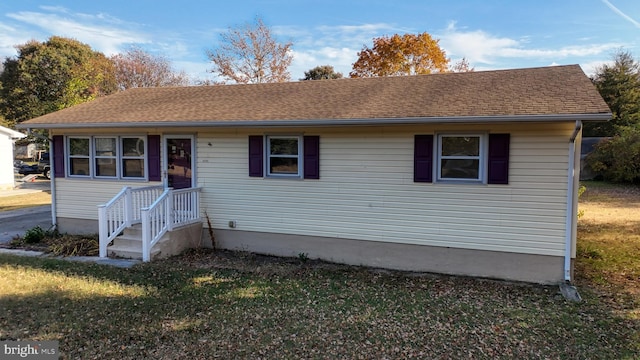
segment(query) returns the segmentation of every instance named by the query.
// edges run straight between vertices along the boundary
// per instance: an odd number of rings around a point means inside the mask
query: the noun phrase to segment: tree
[[[115,55],[111,57],[115,67],[115,75],[119,90],[125,90],[130,88],[149,87],[178,86],[184,86],[189,85],[190,81],[186,73],[174,71],[169,60],[162,56],[154,56],[137,47],[133,47],[124,53]]]
[[[613,57],[614,61],[612,65],[604,65],[598,68],[592,78],[592,81],[610,108],[612,113],[612,119],[608,122],[590,123],[586,123],[584,129],[584,136],[613,136],[617,134],[616,126],[626,126],[640,123],[640,66],[630,53],[625,51],[619,50]]]
[[[467,59],[463,57],[460,61],[456,62],[453,66],[451,66],[449,70],[452,72],[471,72],[475,71],[475,68],[470,65]]]
[[[9,124],[13,124],[102,96],[114,92],[116,89],[112,63],[101,53],[94,51],[87,45],[72,39],[54,36],[44,42],[32,41],[16,46],[19,55],[15,58],[7,58],[3,64],[4,68],[0,76],[0,112]]]
[[[290,80],[288,69],[293,59],[291,51],[292,42],[280,43],[272,36],[271,29],[265,25],[261,19],[257,18],[254,24],[249,23],[237,28],[229,28],[228,32],[220,35],[221,42],[218,48],[207,51],[207,56],[213,64],[212,72],[237,83],[258,83],[285,82]]]
[[[449,61],[444,50],[440,48],[438,41],[425,32],[421,34],[406,34],[401,36],[396,34],[390,37],[385,36],[373,39],[373,48],[364,47],[358,54],[358,58],[354,65],[349,77],[365,77],[388,76],[427,74],[435,72],[446,72]]]
[[[605,180],[615,182],[640,183],[640,123],[634,125],[618,127],[618,134],[597,144],[595,151],[588,155],[586,159],[588,165],[596,172],[602,175]]]
[[[309,70],[304,73],[305,77],[301,79],[301,81],[308,80],[320,80],[335,79],[339,79],[343,77],[342,73],[335,72],[333,66],[327,65],[317,66]]]
[[[608,122],[593,123],[587,122],[584,127],[584,136],[590,136],[609,137],[597,145],[594,151],[587,158],[587,164],[595,171],[601,174],[605,180],[616,182],[630,182],[640,183],[640,65],[629,52],[620,50],[613,55],[613,65],[603,65],[597,69],[592,81],[611,110],[613,118]]]

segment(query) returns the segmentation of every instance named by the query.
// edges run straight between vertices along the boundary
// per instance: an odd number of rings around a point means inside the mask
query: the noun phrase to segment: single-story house
[[[15,186],[14,165],[13,167],[14,157],[14,146],[15,140],[23,138],[27,135],[8,128],[0,126],[0,190],[4,190],[13,189]]]
[[[217,247],[286,256],[305,256],[358,265],[549,283],[570,280],[576,247],[577,195],[582,122],[610,120],[611,111],[578,65],[509,70],[265,84],[131,89],[23,122],[23,128],[49,129],[53,151],[53,210],[57,225],[62,232],[101,232],[101,257],[137,243],[137,255],[147,260],[178,249],[178,241],[208,242],[213,232]]]

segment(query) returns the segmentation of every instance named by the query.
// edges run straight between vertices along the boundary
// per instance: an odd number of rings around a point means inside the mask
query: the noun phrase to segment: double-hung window
[[[122,137],[121,139],[122,149],[121,166],[123,178],[145,178],[145,142],[143,137]]]
[[[302,162],[300,154],[302,153],[301,148],[301,139],[297,136],[267,136],[266,146],[267,148],[267,176],[300,177],[301,175]]]
[[[437,180],[466,181],[484,181],[485,154],[484,145],[484,135],[474,134],[438,134],[437,159]]]
[[[101,177],[114,178],[118,176],[117,165],[118,152],[117,147],[117,137],[94,137],[94,153],[95,177]]]
[[[91,177],[91,138],[87,137],[69,137],[67,145],[68,152],[69,176],[78,176]]]
[[[146,179],[145,154],[145,137],[129,136],[96,136],[92,137],[70,136],[67,139],[67,150],[68,176],[75,177],[142,179]]]

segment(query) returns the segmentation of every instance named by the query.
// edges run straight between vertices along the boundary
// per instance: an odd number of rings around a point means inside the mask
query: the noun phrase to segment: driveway
[[[29,229],[38,226],[45,230],[49,229],[51,226],[51,205],[45,205],[43,206],[39,206],[10,211],[6,211],[0,212],[0,244],[8,243],[12,238],[18,235],[22,236]]]

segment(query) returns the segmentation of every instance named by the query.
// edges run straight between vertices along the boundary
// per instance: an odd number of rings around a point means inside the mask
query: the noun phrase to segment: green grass
[[[499,358],[640,359],[640,218],[640,188],[586,182],[587,189],[580,201],[585,214],[579,221],[576,281],[584,301],[576,304],[565,301],[555,287],[517,284],[471,278],[384,272],[323,263],[300,256],[293,259],[277,259],[240,252],[195,252],[167,260],[124,269],[43,258],[28,258],[0,255],[0,339],[59,340],[63,358],[173,359],[248,358],[418,358]]]
[[[640,355],[637,323],[612,311],[593,291],[584,292],[585,302],[578,304],[566,302],[555,288],[448,276],[413,276],[401,273],[385,272],[292,259],[277,260],[245,254],[198,252],[178,258],[124,269],[50,259],[0,256],[0,309],[0,340],[14,339],[59,340],[63,358],[175,359],[244,358],[574,358],[633,359]]]

